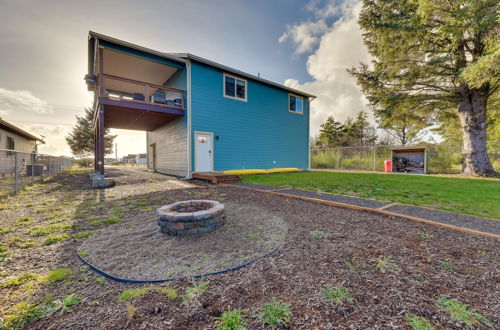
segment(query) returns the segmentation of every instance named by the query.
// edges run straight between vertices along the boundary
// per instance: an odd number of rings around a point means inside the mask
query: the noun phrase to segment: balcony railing
[[[101,74],[99,81],[99,93],[100,97],[105,97],[110,99],[149,104],[151,104],[184,110],[184,91],[182,90],[152,84],[115,76],[105,74]]]

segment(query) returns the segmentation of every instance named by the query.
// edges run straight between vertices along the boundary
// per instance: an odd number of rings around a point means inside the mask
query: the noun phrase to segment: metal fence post
[[[373,172],[376,172],[376,146],[374,145],[372,146],[373,150]]]
[[[15,185],[15,194],[17,195],[19,191],[19,184],[18,169],[18,165],[17,154],[18,153],[14,152],[14,167]]]
[[[340,148],[337,148],[337,160],[336,169],[340,169]]]

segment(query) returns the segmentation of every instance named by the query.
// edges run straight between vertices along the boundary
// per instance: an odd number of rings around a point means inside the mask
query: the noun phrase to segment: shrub
[[[215,320],[217,325],[216,329],[221,330],[242,330],[246,329],[247,322],[243,315],[249,311],[241,309],[234,309],[236,310],[225,311],[220,317]]]
[[[278,326],[287,326],[291,320],[292,315],[290,305],[279,301],[277,299],[273,298],[271,302],[263,304],[260,310],[259,318],[262,323],[268,325],[272,328],[276,328]]]

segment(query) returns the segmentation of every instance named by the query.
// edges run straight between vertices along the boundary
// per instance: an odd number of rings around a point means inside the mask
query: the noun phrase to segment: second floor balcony
[[[101,103],[119,106],[134,107],[134,105],[151,105],[171,108],[175,109],[184,110],[184,90],[153,84],[107,74],[101,74],[99,77],[98,90],[99,99]]]

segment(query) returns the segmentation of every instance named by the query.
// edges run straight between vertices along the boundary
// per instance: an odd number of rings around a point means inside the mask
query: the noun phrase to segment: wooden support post
[[[98,171],[98,125],[97,122],[94,128],[94,167],[95,171]]]
[[[99,105],[98,111],[98,120],[97,124],[99,128],[98,131],[98,147],[99,151],[98,154],[98,158],[99,170],[101,175],[104,175],[104,160],[105,150],[104,135],[105,131],[104,124],[104,105]]]

